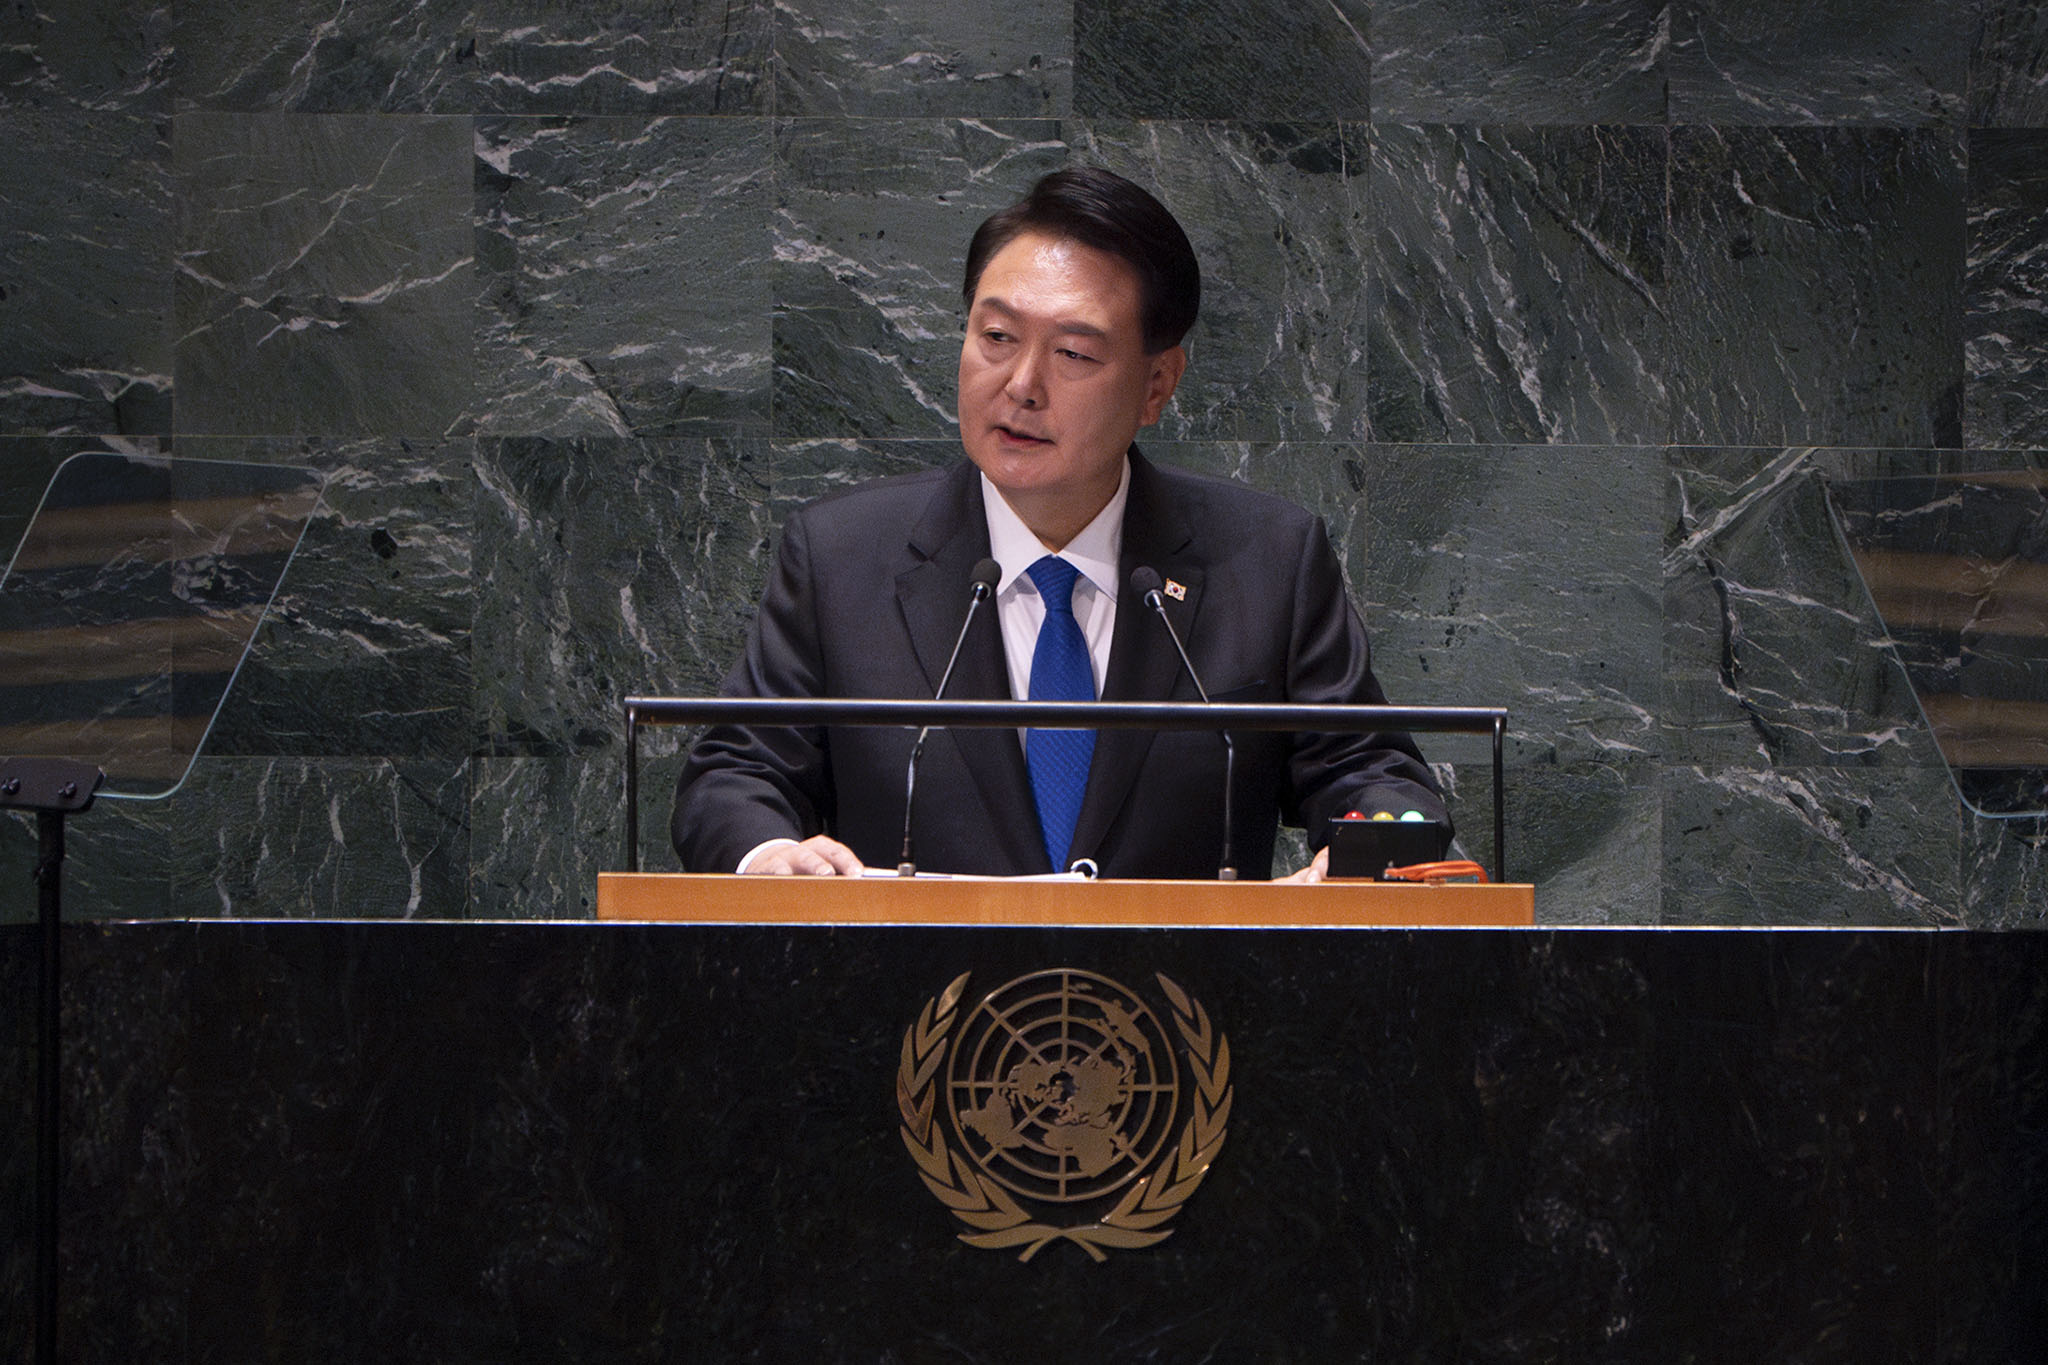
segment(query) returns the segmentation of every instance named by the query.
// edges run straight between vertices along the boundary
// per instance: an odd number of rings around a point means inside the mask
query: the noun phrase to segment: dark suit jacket
[[[1164,627],[1127,586],[1131,570],[1145,564],[1186,588],[1186,599],[1166,604],[1214,701],[1385,702],[1369,666],[1368,645],[1321,521],[1296,505],[1241,485],[1151,465],[1133,450],[1116,615],[1104,700],[1196,699]],[[808,504],[792,517],[745,651],[723,687],[730,695],[931,698],[966,609],[971,568],[990,553],[978,471],[965,460],[949,468],[873,483]],[[691,753],[678,787],[672,837],[688,869],[729,872],[752,847],[776,837],[832,833],[872,866],[894,866],[900,851],[909,732],[885,728],[709,729]],[[1221,854],[1222,743],[1209,732],[1099,731],[1071,856],[1093,858],[1105,877],[1214,877]],[[1444,807],[1426,766],[1406,735],[1330,736],[1238,733],[1235,862],[1245,877],[1269,876],[1278,819],[1305,826],[1319,843],[1324,819],[1351,809],[1419,809],[1440,820]],[[1018,733],[985,729],[932,732],[918,773],[915,831],[920,870],[1016,875],[1049,871]],[[1010,696],[996,612],[984,608],[970,631],[947,696],[958,699]]]

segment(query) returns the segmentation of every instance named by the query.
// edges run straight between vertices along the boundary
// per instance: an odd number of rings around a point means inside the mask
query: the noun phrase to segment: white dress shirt
[[[1020,519],[984,474],[981,478],[991,551],[1002,570],[995,595],[1013,699],[1027,699],[1035,644],[1045,616],[1045,606],[1027,570],[1050,551]],[[1117,605],[1118,569],[1124,513],[1131,473],[1126,459],[1118,487],[1106,506],[1057,554],[1080,571],[1072,593],[1072,609],[1090,654],[1096,698],[1100,699],[1106,676]]]

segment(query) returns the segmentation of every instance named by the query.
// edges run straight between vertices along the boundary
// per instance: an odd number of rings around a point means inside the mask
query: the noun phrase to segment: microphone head
[[[1001,577],[1001,567],[995,559],[985,557],[976,563],[970,574],[970,583],[993,591]]]
[[[1162,589],[1163,583],[1161,576],[1157,571],[1149,566],[1139,566],[1132,571],[1130,581],[1135,592],[1142,598]]]

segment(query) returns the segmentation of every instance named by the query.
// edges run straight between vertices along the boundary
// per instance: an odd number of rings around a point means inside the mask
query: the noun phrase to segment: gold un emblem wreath
[[[962,1017],[959,1008],[970,974],[965,972],[927,1003],[903,1040],[896,1090],[903,1139],[926,1186],[970,1229],[960,1239],[985,1250],[1019,1248],[1024,1262],[1055,1240],[1071,1240],[1099,1263],[1107,1250],[1149,1247],[1172,1234],[1167,1224],[1201,1183],[1225,1139],[1232,1097],[1228,1043],[1199,1004],[1162,973],[1156,977],[1168,1005],[1171,1031],[1141,996],[1092,971],[1064,968],[1025,975],[994,989]]]

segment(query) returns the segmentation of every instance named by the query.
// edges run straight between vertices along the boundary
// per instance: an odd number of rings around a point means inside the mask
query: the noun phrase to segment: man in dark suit
[[[1144,190],[1103,170],[1058,171],[979,229],[968,251],[958,409],[967,463],[828,496],[793,515],[745,654],[725,684],[729,694],[775,696],[931,697],[964,614],[976,561],[1000,562],[994,611],[970,630],[947,696],[1193,700],[1195,691],[1164,628],[1129,586],[1140,566],[1161,576],[1170,612],[1214,701],[1384,702],[1322,522],[1289,502],[1232,483],[1154,467],[1136,452],[1134,434],[1157,420],[1187,363],[1180,343],[1199,306],[1199,268],[1179,224]],[[1223,748],[1213,733],[935,731],[920,766],[915,816],[920,867],[933,871],[1037,874],[1087,859],[1106,876],[1213,877],[1221,848]],[[691,870],[843,874],[896,860],[910,735],[889,728],[723,728],[702,737],[680,779],[672,834]],[[1280,818],[1319,833],[1326,819],[1351,809],[1444,818],[1440,794],[1407,736],[1245,734],[1238,736],[1233,862],[1248,876],[1268,876]],[[1297,877],[1321,876],[1323,854]]]

